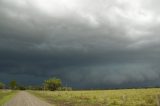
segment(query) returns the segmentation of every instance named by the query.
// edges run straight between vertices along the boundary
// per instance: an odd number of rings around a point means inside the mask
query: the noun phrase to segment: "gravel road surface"
[[[12,99],[7,103],[3,106],[54,106],[36,97],[25,91],[22,91],[20,92]]]

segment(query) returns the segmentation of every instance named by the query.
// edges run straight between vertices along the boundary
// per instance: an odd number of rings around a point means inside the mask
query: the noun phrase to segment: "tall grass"
[[[57,105],[58,106],[160,106],[160,89],[156,88],[151,88],[153,89],[134,89],[116,90],[106,90],[80,91],[41,91],[32,91],[30,92],[45,99],[49,102]]]

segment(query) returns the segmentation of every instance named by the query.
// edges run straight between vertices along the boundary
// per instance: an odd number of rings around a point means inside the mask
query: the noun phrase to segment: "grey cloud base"
[[[71,1],[67,3],[62,0],[60,3],[55,1],[33,0],[15,0],[14,2],[10,0],[1,0],[0,3],[0,80],[7,81],[12,79],[16,79],[22,83],[24,82],[28,84],[39,84],[45,79],[54,76],[62,78],[65,83],[80,88],[94,88],[138,86],[158,86],[160,72],[159,61],[160,46],[159,27],[160,24],[158,20],[159,18],[157,9],[149,5],[155,5],[153,1],[142,5],[143,0],[133,2],[133,3],[126,0],[125,3],[115,0],[111,3],[109,0],[98,2],[99,1],[81,0]],[[92,6],[89,8],[87,4],[90,4],[92,1]],[[141,9],[142,13],[139,13],[137,9]],[[59,5],[59,7],[54,7],[55,5]],[[126,8],[122,8],[124,4]],[[137,5],[131,5],[133,4],[139,4]],[[25,78],[21,77],[25,75]],[[25,79],[31,79],[28,81]]]

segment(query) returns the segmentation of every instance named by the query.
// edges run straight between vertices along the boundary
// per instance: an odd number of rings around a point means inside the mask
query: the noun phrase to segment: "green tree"
[[[49,79],[44,81],[44,89],[53,91],[58,89],[58,88],[62,86],[62,82],[61,79],[57,78],[51,78]]]
[[[0,83],[0,89],[3,89],[5,86],[5,84],[1,82]]]
[[[17,82],[14,80],[10,82],[9,85],[11,89],[17,89]]]

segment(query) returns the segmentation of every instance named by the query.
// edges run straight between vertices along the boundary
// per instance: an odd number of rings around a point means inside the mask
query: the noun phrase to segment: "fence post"
[[[125,106],[127,101],[127,97],[128,96],[124,95],[122,97],[122,105],[120,106]]]

